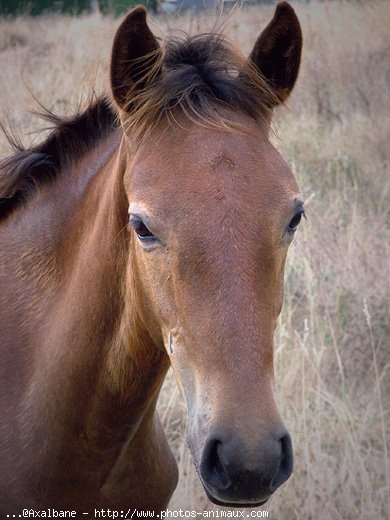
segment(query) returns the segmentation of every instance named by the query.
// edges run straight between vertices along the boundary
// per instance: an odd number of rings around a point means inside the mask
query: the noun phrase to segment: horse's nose
[[[257,450],[248,450],[244,443],[240,442],[237,438],[223,439],[224,436],[215,436],[209,437],[204,446],[201,457],[200,474],[207,493],[210,499],[217,503],[236,505],[259,505],[265,502],[278,487],[289,478],[293,469],[293,455],[291,439],[289,434],[285,432],[282,436],[274,436],[270,435],[257,444]]]

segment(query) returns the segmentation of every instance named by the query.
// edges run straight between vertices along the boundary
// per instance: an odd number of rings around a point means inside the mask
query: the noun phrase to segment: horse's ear
[[[129,12],[117,30],[114,40],[111,58],[110,74],[112,93],[116,102],[121,109],[126,110],[127,106],[132,94],[146,86],[148,80],[152,75],[156,73],[156,64],[158,64],[161,54],[161,49],[156,39],[146,23],[146,9],[142,6],[137,6]]]
[[[281,102],[285,100],[293,89],[298,73],[300,64],[302,45],[302,34],[299,21],[293,9],[288,3],[283,1],[278,4],[275,11],[274,17],[258,38],[248,59],[256,66],[272,88]]]

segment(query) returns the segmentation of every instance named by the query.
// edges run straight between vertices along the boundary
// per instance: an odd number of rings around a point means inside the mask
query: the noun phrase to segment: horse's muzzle
[[[289,478],[293,469],[293,455],[291,437],[286,431],[282,436],[276,436],[270,435],[259,443],[256,450],[249,450],[237,437],[233,438],[225,435],[209,435],[203,447],[199,469],[200,476],[206,492],[210,500],[219,505],[243,507],[254,507],[264,504],[274,491]]]

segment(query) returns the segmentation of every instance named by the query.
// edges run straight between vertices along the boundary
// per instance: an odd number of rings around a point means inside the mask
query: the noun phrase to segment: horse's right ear
[[[156,39],[146,23],[146,9],[142,6],[137,6],[129,12],[117,30],[114,40],[111,58],[110,74],[112,94],[117,104],[122,110],[126,110],[132,95],[140,89],[143,89],[151,75],[156,73],[156,66],[159,62],[161,54],[161,49]]]

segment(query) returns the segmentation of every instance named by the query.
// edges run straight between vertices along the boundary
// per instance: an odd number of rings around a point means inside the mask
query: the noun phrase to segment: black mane
[[[0,218],[4,217],[15,207],[24,201],[40,186],[53,179],[65,168],[80,158],[98,142],[117,128],[117,115],[106,97],[101,97],[94,101],[83,111],[69,118],[62,118],[49,111],[42,113],[42,117],[49,121],[54,128],[42,143],[26,149],[11,137],[7,136],[15,151],[12,155],[0,161]]]

